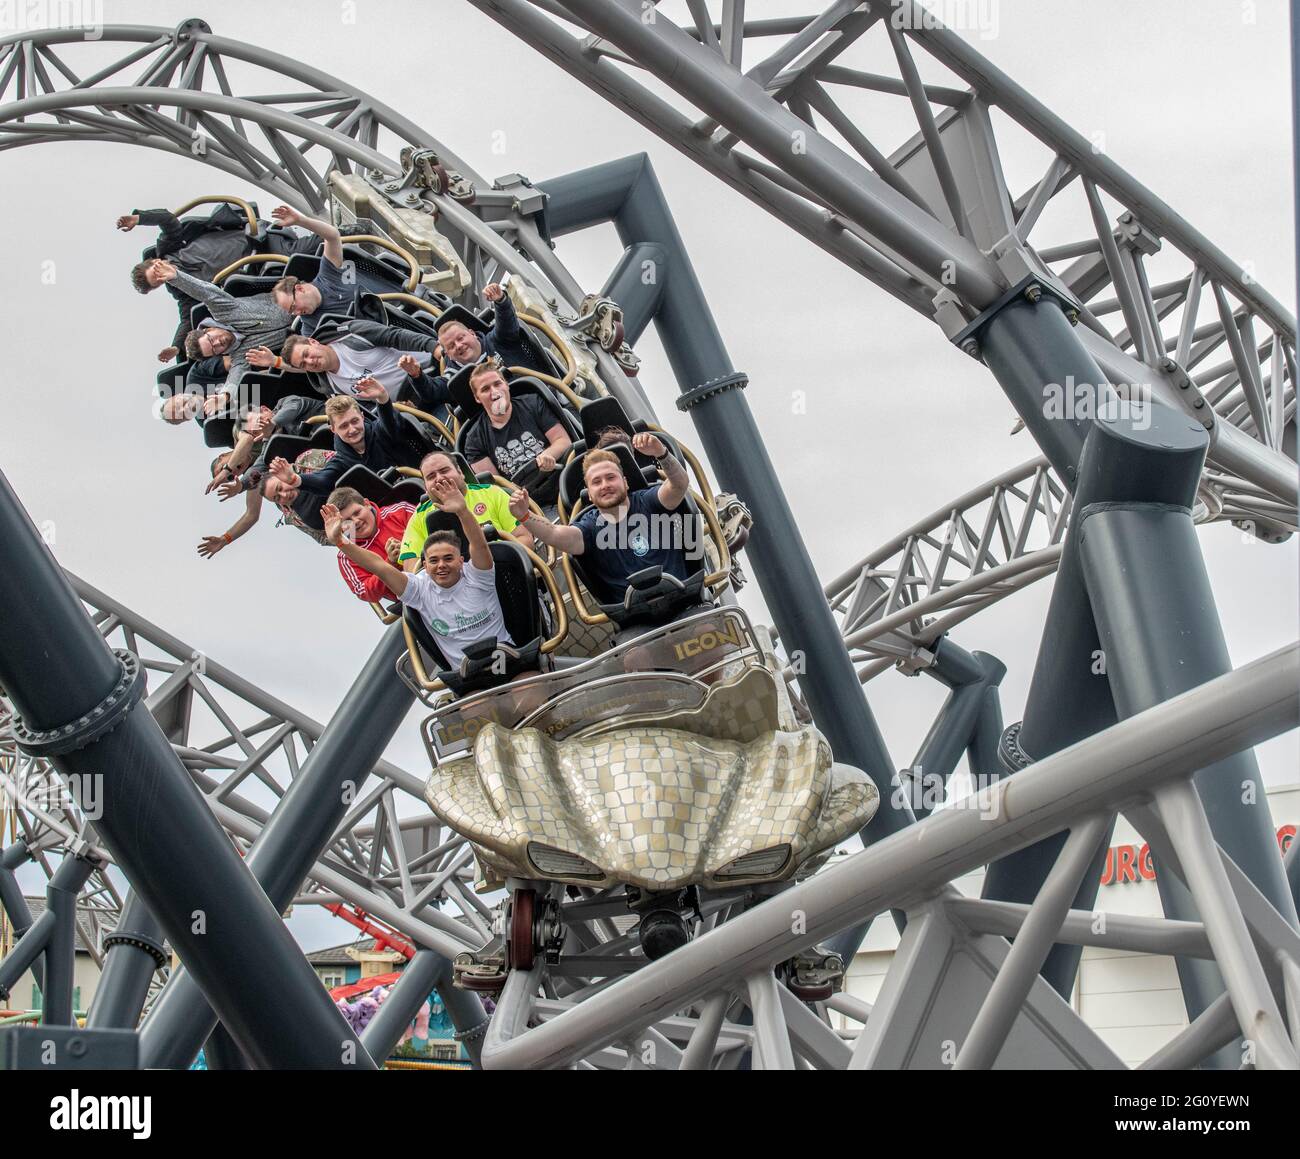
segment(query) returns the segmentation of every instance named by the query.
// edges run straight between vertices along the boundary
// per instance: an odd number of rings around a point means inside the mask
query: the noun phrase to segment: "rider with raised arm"
[[[421,548],[422,569],[409,574],[389,563],[388,559],[344,538],[342,513],[331,503],[321,509],[327,540],[352,562],[380,579],[405,605],[415,608],[426,622],[450,668],[456,669],[464,657],[466,646],[488,638],[510,645],[515,644],[506,627],[495,585],[495,565],[484,533],[453,479],[439,479],[433,486],[440,508],[457,516],[470,550],[467,567],[456,532],[442,531],[431,534]]]
[[[287,334],[291,319],[288,313],[275,304],[270,295],[235,297],[211,283],[194,278],[167,261],[158,261],[155,268],[161,280],[174,285],[184,293],[207,306],[212,316],[188,335],[185,341],[187,355],[194,360],[221,355],[230,356],[230,368],[223,390],[232,395],[252,366],[248,359],[248,353],[258,346],[274,347],[280,345]]]
[[[424,456],[419,467],[426,489],[426,498],[419,503],[409,523],[400,550],[399,563],[407,572],[416,569],[422,556],[422,546],[428,533],[427,524],[429,516],[441,508],[439,497],[441,482],[448,479],[467,500],[471,514],[478,523],[492,523],[498,534],[510,536],[531,549],[534,537],[519,524],[511,510],[509,497],[505,490],[493,484],[469,484],[452,456],[446,452],[432,451]]]
[[[323,252],[316,278],[309,283],[292,276],[282,277],[272,289],[272,295],[278,305],[288,313],[301,319],[300,330],[305,335],[311,335],[326,314],[348,314],[356,301],[358,289],[354,268],[344,263],[342,237],[339,229],[326,220],[310,218],[283,204],[272,211],[273,218],[282,226],[299,226],[323,239]]]
[[[592,506],[583,511],[572,525],[558,526],[529,512],[527,490],[516,491],[510,498],[510,511],[539,541],[572,555],[583,557],[586,571],[607,590],[593,593],[601,603],[621,602],[631,575],[656,565],[665,573],[685,582],[689,571],[681,527],[673,528],[671,517],[683,503],[689,489],[689,476],[680,462],[655,435],[642,431],[631,438],[633,450],[653,458],[665,476],[660,486],[630,491],[618,457],[607,450],[592,450],[583,457],[583,476]]]

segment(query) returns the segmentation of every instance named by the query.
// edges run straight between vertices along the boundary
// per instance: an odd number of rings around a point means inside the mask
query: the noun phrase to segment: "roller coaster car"
[[[867,823],[878,806],[878,791],[863,772],[834,762],[825,739],[811,726],[799,726],[786,690],[779,661],[738,608],[713,609],[660,629],[583,664],[441,705],[421,729],[434,767],[425,796],[437,818],[468,839],[477,857],[480,891],[511,887],[502,928],[506,966],[527,969],[540,949],[557,962],[564,931],[556,928],[564,885],[611,891],[610,901],[640,915],[642,948],[653,958],[685,940],[682,913],[706,905],[720,893],[770,893]],[[458,964],[463,983],[488,989],[500,982],[501,946],[491,944]]]

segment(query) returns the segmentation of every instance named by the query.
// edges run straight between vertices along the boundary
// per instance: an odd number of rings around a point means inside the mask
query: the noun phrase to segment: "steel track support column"
[[[140,702],[144,689],[143,669],[130,653],[113,653],[92,622],[5,479],[0,474],[0,541],[5,544],[6,566],[0,572],[0,681],[16,709],[15,738],[26,751],[49,760],[72,785],[85,785],[103,777],[102,811],[95,821],[96,832],[163,928],[248,1056],[263,1067],[366,1067],[373,1065],[331,1002],[274,908],[259,889],[158,726]],[[248,976],[250,954],[256,956],[258,971]]]
[[[55,915],[45,950],[45,985],[42,991],[43,1004],[42,1024],[73,1026],[74,1007],[75,963],[77,935],[76,909],[78,894],[96,868],[95,863],[81,856],[66,855],[46,887],[46,911]]]
[[[1107,660],[1110,682],[1121,717],[1129,717],[1230,670],[1231,664],[1191,517],[1195,483],[1188,489],[1186,508],[1157,504],[1094,505],[1079,512],[1080,553]],[[1254,752],[1248,750],[1200,770],[1193,779],[1217,842],[1294,929],[1297,923],[1295,906],[1278,851],[1270,812]],[[1195,1018],[1222,992],[1222,981],[1212,963],[1179,958],[1178,963],[1190,1020]],[[1197,919],[1185,887],[1175,887],[1172,874],[1156,874],[1167,918]]]
[[[634,345],[654,318],[662,302],[664,281],[658,275],[667,268],[667,256],[660,246],[650,243],[639,243],[627,247],[601,290],[601,296],[614,299],[622,309],[625,341]]]
[[[1005,666],[993,656],[980,652],[970,653],[944,636],[935,647],[935,663],[925,671],[950,689],[950,694],[923,741],[912,764],[913,790],[910,805],[918,820],[930,814],[943,799],[943,791],[963,753],[974,744],[979,723],[991,693],[996,707],[999,685],[1006,671]],[[998,772],[996,768],[981,770],[972,763],[971,772],[976,776]],[[919,778],[920,793],[915,790]]]
[[[21,838],[0,852],[0,902],[13,928],[15,945],[33,926],[33,918],[13,870],[32,859],[28,847]],[[30,965],[37,987],[43,987],[44,969],[43,961],[39,956]]]
[[[450,962],[442,955],[428,949],[417,951],[402,969],[400,979],[392,986],[382,1004],[362,1033],[362,1043],[380,1064],[395,1049],[409,1024],[415,1019],[421,1007],[438,984],[450,978]]]
[[[1070,307],[1030,280],[1004,295],[954,340],[958,345],[987,364],[1054,469],[1074,495],[1075,502],[1110,498],[1118,480],[1101,473],[1094,474],[1095,495],[1079,485],[1080,459],[1097,402],[1106,386],[1105,375],[1080,341],[1065,313]],[[1117,719],[1101,656],[1101,650],[1071,531],[1067,535],[1055,581],[1022,723],[1007,730],[1002,761],[1011,773],[1112,726]],[[1031,904],[1062,851],[1066,836],[1059,834],[989,865],[982,890],[984,898]],[[1083,948],[1059,943],[1052,948],[1040,972],[1063,997],[1070,996]],[[1093,906],[1110,832],[1106,832],[1072,907],[1088,910]]]
[[[817,725],[826,736],[838,760],[860,767],[875,781],[884,802],[894,805],[896,777],[885,743],[869,707],[791,511],[741,389],[748,380],[734,368],[653,169],[646,155],[636,155],[542,183],[549,231],[553,237],[612,220],[625,247],[651,242],[666,254],[659,307],[654,319],[682,395],[677,406],[690,414],[720,484],[746,502],[756,517],[746,550],[787,654],[803,658],[800,685]],[[912,822],[909,809],[881,808],[863,840],[883,838]]]
[[[131,891],[124,902],[117,926],[104,940],[105,954],[103,971],[85,1024],[90,1028],[136,1028],[155,972],[167,963],[161,928],[135,891]]]
[[[396,675],[395,664],[406,646],[398,624],[388,629],[247,854],[245,862],[278,913],[287,908],[341,821],[411,706],[413,695]],[[188,968],[175,971],[141,1029],[141,1060],[144,1067],[178,1069],[189,1065],[218,1020]]]

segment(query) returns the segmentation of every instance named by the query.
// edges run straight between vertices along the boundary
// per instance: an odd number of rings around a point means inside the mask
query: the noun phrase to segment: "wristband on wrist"
[[[233,539],[229,532],[225,533],[224,532],[222,537],[226,544],[228,545],[232,543]]]

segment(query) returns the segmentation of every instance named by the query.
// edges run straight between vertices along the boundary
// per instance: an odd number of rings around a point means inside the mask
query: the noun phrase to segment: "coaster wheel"
[[[533,889],[519,889],[514,892],[511,903],[509,961],[511,969],[531,971],[535,962],[535,931],[536,893]]]
[[[617,350],[623,345],[625,338],[625,328],[622,322],[620,321],[614,324],[611,334],[607,340],[601,343],[602,347],[606,352],[611,353]]]

